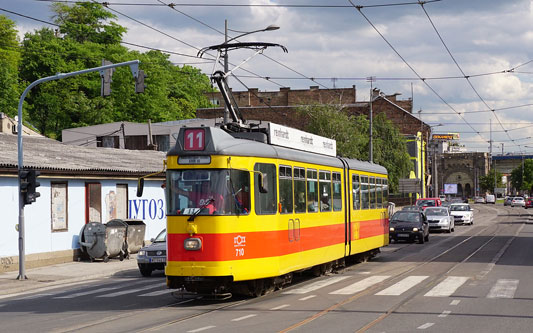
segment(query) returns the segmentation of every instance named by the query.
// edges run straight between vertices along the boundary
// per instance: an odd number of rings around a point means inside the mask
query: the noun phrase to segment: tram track
[[[508,220],[516,216],[511,214],[507,209],[504,221],[498,222],[484,227],[480,230],[473,234],[441,253],[432,257],[426,261],[408,269],[398,274],[395,274],[393,278],[378,284],[359,293],[351,296],[322,311],[315,314],[281,331],[283,333],[292,331],[301,327],[337,309],[362,297],[375,293],[378,289],[383,287],[387,283],[394,283],[395,280],[399,280],[429,264],[437,262],[437,260],[470,241],[474,240],[492,228],[495,229],[487,234],[488,238],[481,245],[469,253],[460,261],[451,265],[443,274],[434,277],[423,286],[419,292],[415,292],[387,310],[377,318],[354,332],[365,332],[384,320],[403,306],[407,305],[410,301],[424,293],[429,288],[434,286],[444,279],[446,275],[465,263],[493,241],[504,227],[512,227]],[[526,222],[522,221],[521,225],[505,244],[501,248],[488,265],[494,265],[505,252],[512,242],[517,236]],[[518,216],[529,215],[519,212]],[[484,277],[487,273],[480,277]],[[412,254],[409,257],[417,254]]]

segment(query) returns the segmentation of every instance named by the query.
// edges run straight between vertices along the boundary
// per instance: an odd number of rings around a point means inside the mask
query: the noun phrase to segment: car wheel
[[[139,267],[141,275],[145,277],[150,277],[153,270],[151,268],[144,266],[146,267]]]

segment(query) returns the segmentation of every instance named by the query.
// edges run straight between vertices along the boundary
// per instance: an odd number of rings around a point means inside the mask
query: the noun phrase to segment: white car
[[[480,196],[476,196],[474,199],[474,203],[483,203],[484,205],[485,201],[485,198]]]
[[[449,233],[454,231],[455,224],[454,219],[451,215],[447,207],[427,207],[424,212],[427,218],[429,225],[430,230],[444,230]]]
[[[525,207],[525,201],[523,197],[514,197],[511,202],[511,207]]]
[[[467,224],[472,225],[474,220],[473,211],[469,204],[457,203],[456,204],[452,204],[450,207],[450,213],[453,217],[454,219],[454,223],[459,224]]]

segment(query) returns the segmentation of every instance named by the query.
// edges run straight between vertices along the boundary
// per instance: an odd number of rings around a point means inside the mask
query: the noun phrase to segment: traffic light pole
[[[130,66],[133,76],[137,78],[139,70],[138,71],[139,60],[125,62],[116,64],[112,64],[74,72],[66,73],[59,73],[55,75],[39,79],[31,83],[24,91],[19,99],[18,110],[18,164],[19,186],[19,216],[18,231],[19,235],[18,239],[19,253],[19,274],[17,278],[19,280],[26,280],[27,278],[25,272],[25,246],[24,237],[25,233],[24,218],[24,207],[25,203],[20,184],[20,175],[23,168],[23,138],[22,134],[23,130],[22,123],[22,108],[25,97],[31,89],[41,83],[49,81],[62,79],[78,75],[99,71],[103,76],[104,70],[124,66]]]

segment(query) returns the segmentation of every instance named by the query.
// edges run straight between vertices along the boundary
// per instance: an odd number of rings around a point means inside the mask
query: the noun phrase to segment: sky
[[[217,53],[211,52],[200,59],[195,58],[200,48],[223,43],[226,19],[229,29],[244,32],[259,30],[273,24],[279,26],[278,30],[253,33],[237,40],[277,43],[287,47],[288,53],[279,48],[268,48],[233,72],[241,82],[230,77],[230,85],[236,92],[258,87],[261,91],[278,91],[281,86],[304,90],[312,86],[327,88],[356,87],[358,101],[369,101],[370,84],[386,94],[400,93],[399,99],[413,98],[413,113],[431,126],[434,133],[460,133],[460,143],[470,151],[488,152],[492,138],[493,153],[533,154],[533,0],[455,0],[427,1],[422,5],[416,0],[196,0],[175,2],[175,7],[167,0],[109,0],[108,10],[117,16],[116,22],[129,29],[122,41],[171,52],[170,61],[180,66],[186,63],[199,68],[207,75],[223,67],[213,61]],[[52,1],[43,0],[0,0],[0,13],[16,22],[21,38],[25,33],[53,26],[1,10],[5,10],[53,23]],[[229,53],[230,70],[255,53],[250,50],[237,50]],[[241,33],[228,31],[229,39]],[[125,46],[145,52],[147,48]]]

